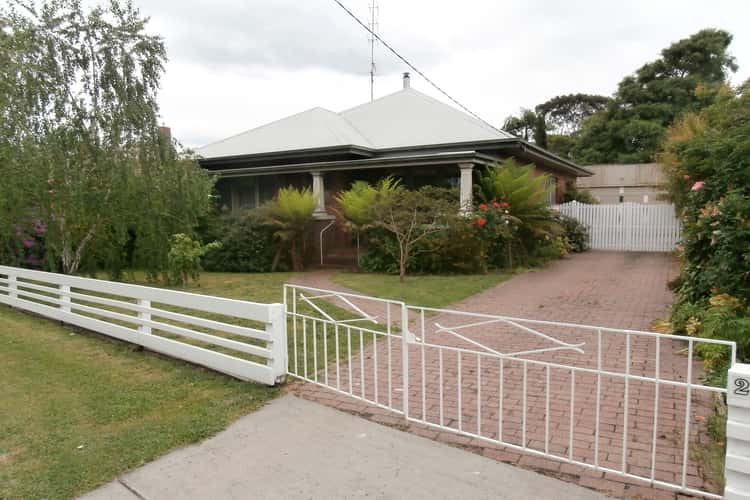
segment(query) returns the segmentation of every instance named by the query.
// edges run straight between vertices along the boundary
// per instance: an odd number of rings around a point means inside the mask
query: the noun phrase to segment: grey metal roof
[[[317,148],[351,145],[370,148],[374,146],[342,117],[338,114],[323,108],[318,107],[241,133],[199,148],[196,152],[204,158],[213,158]]]
[[[371,149],[378,149],[493,140],[513,138],[510,134],[496,130],[467,114],[411,88],[407,88],[365,104],[337,113],[321,108],[316,108],[265,125],[199,148],[196,153],[207,159],[350,145]]]

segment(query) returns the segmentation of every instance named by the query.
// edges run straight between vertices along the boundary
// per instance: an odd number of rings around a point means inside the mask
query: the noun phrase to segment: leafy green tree
[[[727,75],[737,69],[736,61],[727,51],[733,36],[723,30],[705,29],[664,49],[659,59],[644,65],[632,75],[621,80],[613,100],[606,108],[585,121],[573,154],[576,160],[583,163],[641,162],[653,160],[669,125],[684,112],[697,111],[712,103],[720,86],[726,81]]]
[[[376,228],[380,228],[393,236],[398,244],[392,255],[398,262],[400,281],[403,282],[409,264],[416,255],[426,250],[420,244],[431,236],[446,230],[449,221],[457,216],[458,211],[455,202],[451,202],[447,197],[435,196],[434,188],[428,186],[419,190],[396,189],[385,196],[379,196],[371,207],[372,225]]]
[[[0,17],[6,27],[0,31],[0,118],[0,175],[14,181],[0,185],[3,215],[0,219],[0,236],[11,237],[17,225],[28,219],[39,219],[47,225],[45,240],[50,266],[68,273],[104,262],[123,264],[122,248],[130,241],[152,274],[165,269],[171,234],[191,231],[198,219],[208,208],[212,182],[194,160],[178,158],[174,144],[159,133],[156,95],[166,56],[162,38],[145,33],[146,20],[131,4],[112,1],[105,7],[84,8],[79,0],[49,0],[36,5],[13,0],[9,7],[0,7]]]
[[[576,143],[583,121],[592,115],[604,109],[612,99],[608,97],[581,93],[557,96],[535,107],[537,121],[535,139],[538,145],[564,157],[569,157],[572,150]]]
[[[301,271],[304,267],[304,252],[307,235],[310,229],[316,204],[316,199],[309,188],[299,189],[292,187],[287,187],[279,190],[276,199],[265,204],[261,209],[262,216],[266,223],[276,228],[274,235],[279,243],[278,249],[272,265],[272,271],[276,269],[284,252],[288,252],[291,259],[293,271]]]
[[[527,141],[532,140],[538,145],[557,153],[562,153],[565,157],[572,146],[565,146],[564,139],[573,138],[578,132],[584,119],[601,110],[609,103],[611,99],[603,96],[583,94],[569,94],[555,97],[543,103],[536,106],[534,110],[522,108],[518,116],[507,117],[503,129]]]
[[[533,110],[521,108],[519,116],[510,116],[506,119],[502,128],[507,132],[527,141],[532,141],[534,140],[538,125],[538,119],[536,114]]]
[[[535,107],[535,112],[546,124],[548,131],[555,134],[569,136],[574,135],[580,131],[583,121],[590,116],[604,109],[612,101],[611,97],[578,93],[557,96]]]

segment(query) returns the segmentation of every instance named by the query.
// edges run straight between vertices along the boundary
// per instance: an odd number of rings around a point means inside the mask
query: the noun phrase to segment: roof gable
[[[353,108],[337,113],[319,107],[275,121],[210,144],[197,149],[197,153],[206,159],[303,150],[341,146],[354,146],[373,149],[383,149],[493,140],[512,138],[510,134],[495,129],[465,113],[411,88],[407,88]]]
[[[448,105],[411,88],[407,88],[373,101],[339,113],[378,148],[390,148],[494,140],[512,138],[510,134],[495,129],[473,117]]]

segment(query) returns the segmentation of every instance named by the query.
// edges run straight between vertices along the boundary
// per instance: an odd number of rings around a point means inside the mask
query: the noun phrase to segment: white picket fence
[[[591,249],[606,250],[668,252],[674,250],[681,237],[682,225],[676,214],[674,204],[651,204],[625,203],[606,205],[598,205],[579,203],[574,201],[553,207],[562,214],[576,219],[589,229]]]
[[[240,379],[273,385],[283,380],[287,372],[286,321],[282,304],[264,304],[182,292],[157,288],[0,266],[0,303],[136,344],[156,352],[204,366]]]

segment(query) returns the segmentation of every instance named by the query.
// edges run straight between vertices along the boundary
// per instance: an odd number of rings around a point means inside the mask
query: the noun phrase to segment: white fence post
[[[151,315],[148,310],[144,311],[142,310],[138,312],[138,316],[139,320],[144,321],[151,321]],[[143,323],[138,326],[139,332],[145,334],[152,334],[151,326]],[[137,302],[140,307],[147,309],[151,309],[151,300],[139,299]]]
[[[8,286],[9,290],[8,293],[10,298],[14,299],[18,299],[17,290],[17,276],[12,274],[8,274]]]
[[[60,309],[65,312],[70,313],[71,311],[71,298],[69,294],[71,290],[69,285],[59,285],[58,287],[60,294]]]
[[[725,484],[724,499],[741,499],[750,500],[750,364],[737,363],[729,370],[727,394],[727,443],[725,463]]]
[[[276,383],[282,383],[285,379],[288,369],[288,358],[287,329],[285,308],[283,304],[269,304],[269,321],[266,326],[266,332],[270,335],[272,339],[268,344],[268,348],[271,352],[271,358],[266,361],[271,370]]]

